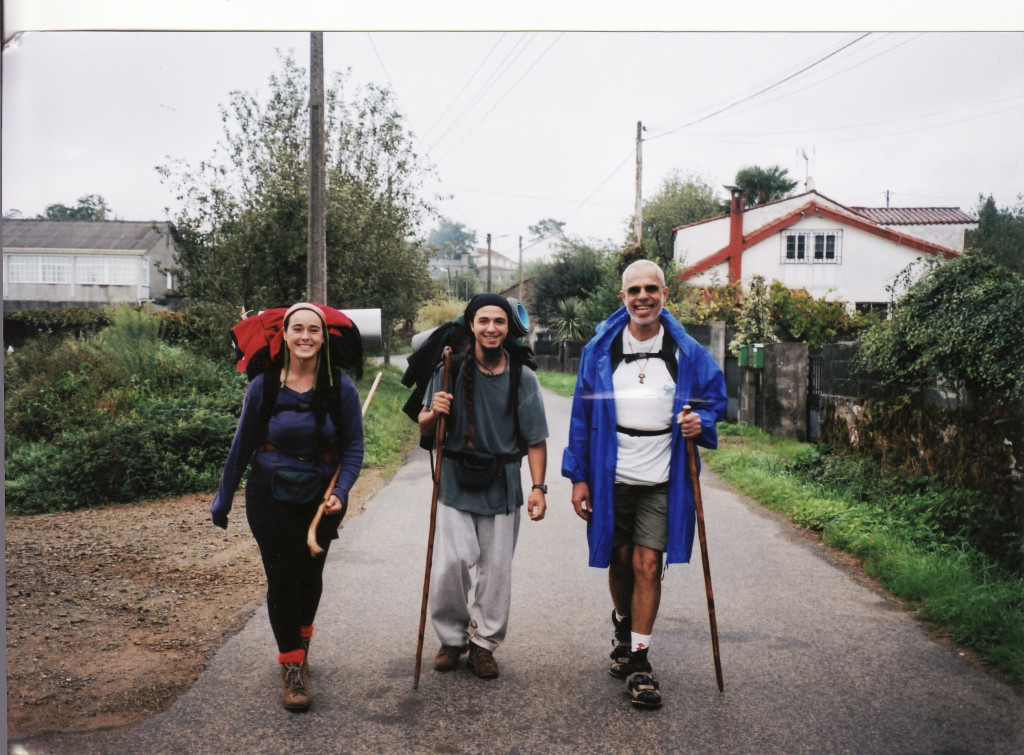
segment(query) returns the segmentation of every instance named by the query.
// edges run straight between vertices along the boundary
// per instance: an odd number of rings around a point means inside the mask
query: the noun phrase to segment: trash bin
[[[744,367],[748,366],[749,349],[747,344],[739,346],[738,355],[738,363],[740,367]]]

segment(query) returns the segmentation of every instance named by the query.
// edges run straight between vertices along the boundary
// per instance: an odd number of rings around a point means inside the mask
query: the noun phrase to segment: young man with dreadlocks
[[[468,650],[468,664],[479,678],[495,678],[500,671],[493,654],[505,638],[509,618],[511,587],[511,564],[520,522],[520,510],[524,502],[519,465],[525,452],[533,485],[526,504],[530,519],[542,520],[546,511],[546,439],[548,432],[539,383],[534,373],[515,362],[505,345],[514,313],[506,297],[491,293],[476,295],[468,304],[463,318],[471,339],[464,353],[452,359],[453,390],[442,390],[440,367],[424,393],[428,398],[418,417],[421,434],[433,437],[441,414],[448,415],[439,497],[429,595],[429,616],[442,644],[433,664],[437,672],[456,669],[461,655]]]

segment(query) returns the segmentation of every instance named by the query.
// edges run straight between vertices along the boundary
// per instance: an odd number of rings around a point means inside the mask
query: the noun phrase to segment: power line
[[[790,91],[778,97],[757,104],[751,107],[739,110],[733,116],[740,115],[788,98],[806,90],[817,86],[868,63],[882,56],[893,52],[903,46],[912,42],[921,37],[924,33],[920,32],[901,42],[870,57],[861,60],[828,76],[813,81],[804,86]]]
[[[465,106],[439,137],[431,145],[430,150],[436,148],[440,143],[462,120],[465,115],[489,92],[493,82],[498,80],[529,46],[536,34],[535,32],[520,50],[520,46],[526,38],[526,34],[521,36]]]
[[[889,125],[903,122],[956,114],[968,111],[1012,101],[1024,98],[1024,94],[1020,94],[1009,97],[945,111],[937,111],[882,121],[877,121],[847,125],[772,132],[762,131],[717,132],[704,134],[700,132],[691,132],[691,136],[741,137],[750,135],[767,136],[791,136],[801,134],[816,134],[824,132],[845,130]],[[1005,111],[1005,109],[987,113],[980,114],[971,118],[979,118]],[[1015,109],[1018,105],[1006,109]],[[721,141],[729,142],[728,138]]]
[[[471,135],[504,100],[548,53],[564,34],[564,32],[558,35],[551,43],[507,90],[481,118],[439,159],[443,159],[455,149],[470,135]]]
[[[869,36],[871,32],[860,35],[850,42],[810,64],[776,82],[711,113],[682,125],[676,128],[648,138],[646,141],[653,141],[662,137],[670,135],[688,127],[707,120],[723,113],[743,103],[751,100],[773,89],[813,68]]]
[[[424,139],[429,136],[448,113],[483,67],[501,44],[507,34],[503,32],[484,58],[479,64],[456,95],[452,99],[424,135]]]

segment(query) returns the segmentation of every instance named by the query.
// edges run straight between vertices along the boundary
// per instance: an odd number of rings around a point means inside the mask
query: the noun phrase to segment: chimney
[[[740,187],[729,187],[731,192],[728,279],[730,283],[739,282],[742,276],[741,257],[743,250],[743,220],[744,204],[743,200],[744,192]]]

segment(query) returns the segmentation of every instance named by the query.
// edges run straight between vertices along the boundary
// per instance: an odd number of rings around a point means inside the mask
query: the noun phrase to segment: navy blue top
[[[332,475],[335,467],[316,457],[319,452],[332,449],[338,454],[339,475],[332,492],[346,505],[349,491],[360,473],[364,451],[364,441],[360,399],[354,383],[346,376],[340,375],[340,427],[336,427],[329,412],[320,427],[320,441],[318,449],[315,413],[311,411],[280,411],[271,416],[265,432],[258,426],[263,395],[263,382],[270,373],[276,379],[278,372],[272,371],[257,376],[248,385],[239,422],[225,466],[219,489],[211,508],[211,520],[224,526],[242,476],[255,454],[257,464],[271,470],[317,471],[327,476]],[[298,393],[283,385],[278,392],[277,407],[312,403],[313,391]],[[256,450],[265,443],[274,446],[274,451]],[[296,457],[308,455],[314,458],[301,459]]]

